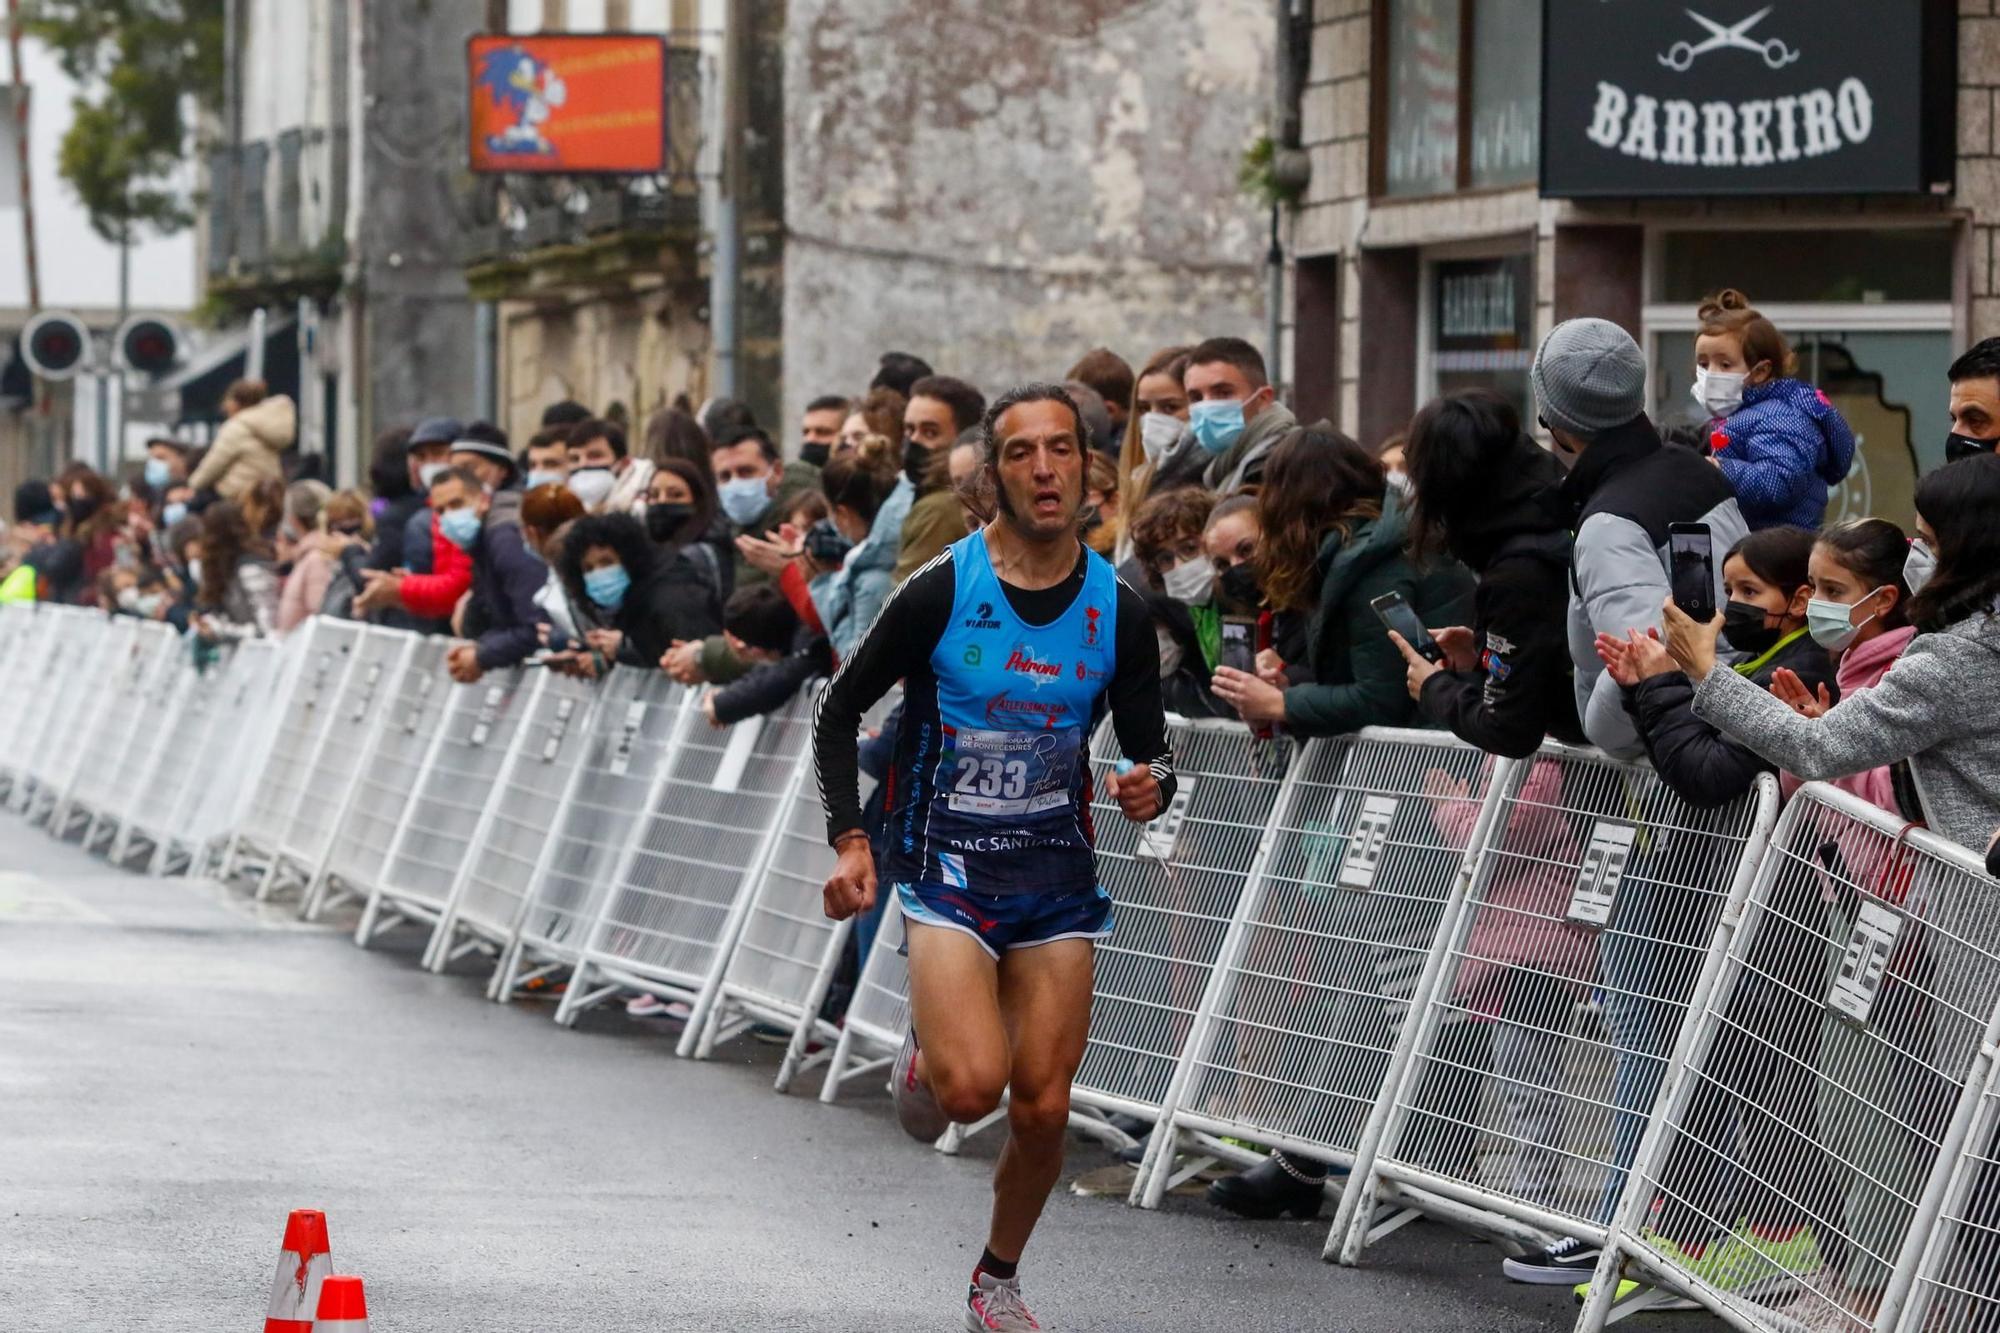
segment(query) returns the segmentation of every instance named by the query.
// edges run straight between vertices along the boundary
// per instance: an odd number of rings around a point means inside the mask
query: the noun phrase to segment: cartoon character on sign
[[[567,101],[567,86],[554,70],[521,47],[513,46],[488,53],[482,62],[477,84],[488,91],[496,106],[504,107],[516,117],[514,125],[487,138],[488,149],[494,153],[553,155],[556,149],[541,130],[556,109]]]

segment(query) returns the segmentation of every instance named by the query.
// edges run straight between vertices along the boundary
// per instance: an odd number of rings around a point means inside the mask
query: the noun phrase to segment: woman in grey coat
[[[1665,610],[1669,651],[1697,686],[1694,712],[1802,780],[1830,779],[1906,761],[1930,829],[1982,854],[2000,822],[2000,536],[2000,456],[1985,455],[1948,466],[1924,478],[1917,487],[1918,533],[1905,572],[1914,596],[1909,616],[1920,632],[1877,686],[1827,709],[1802,698],[1794,706],[1730,670],[1716,668],[1715,642],[1722,620],[1699,626],[1668,601]]]

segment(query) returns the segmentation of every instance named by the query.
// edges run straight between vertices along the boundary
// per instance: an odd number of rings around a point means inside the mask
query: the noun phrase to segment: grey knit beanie
[[[1530,374],[1539,414],[1551,425],[1586,439],[1633,421],[1643,413],[1646,364],[1639,346],[1621,326],[1601,318],[1576,318],[1557,325],[1541,343]]]

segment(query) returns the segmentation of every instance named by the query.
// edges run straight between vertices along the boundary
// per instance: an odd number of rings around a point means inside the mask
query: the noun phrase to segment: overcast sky
[[[25,69],[32,91],[31,127],[33,188],[43,307],[115,307],[118,293],[118,250],[91,231],[85,211],[57,169],[60,141],[71,119],[70,104],[75,91],[52,55],[33,41],[26,44]],[[135,245],[132,258],[132,302],[135,307],[187,310],[196,300],[195,232],[191,229],[167,239],[145,238]],[[24,307],[27,289],[21,216],[17,208],[0,209],[0,307]],[[8,70],[8,61],[0,56],[0,70]]]

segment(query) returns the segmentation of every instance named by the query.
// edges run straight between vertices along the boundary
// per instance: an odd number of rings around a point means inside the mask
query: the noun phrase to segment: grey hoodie
[[[1699,685],[1694,704],[1695,714],[1734,736],[1768,760],[1805,780],[1827,780],[1907,759],[1931,830],[1981,854],[2000,821],[2000,670],[2000,616],[1989,609],[1935,632],[1918,634],[1876,686],[1845,699],[1819,719],[1806,719],[1729,667],[1718,664]]]
[[[1241,437],[1227,450],[1208,465],[1205,476],[1206,486],[1219,497],[1229,496],[1246,484],[1252,484],[1261,478],[1266,458],[1283,434],[1297,425],[1294,415],[1284,404],[1273,402],[1247,424]]]

